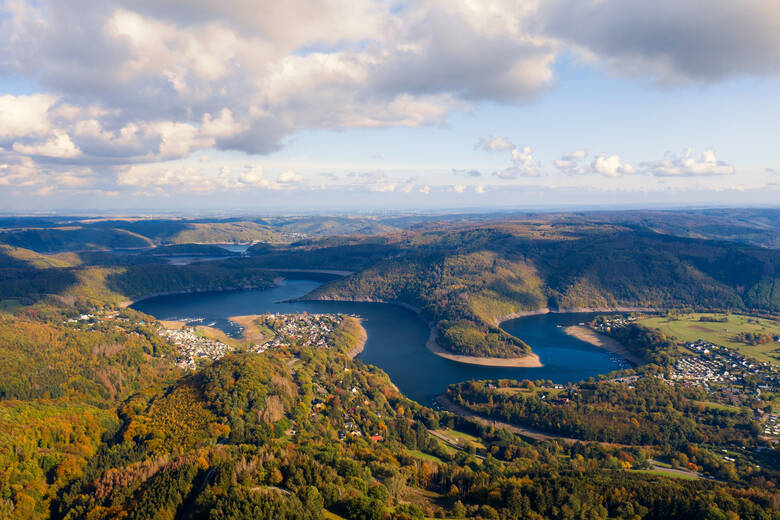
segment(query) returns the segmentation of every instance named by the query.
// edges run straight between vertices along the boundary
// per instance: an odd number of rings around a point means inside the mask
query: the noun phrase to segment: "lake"
[[[215,326],[232,335],[240,335],[240,329],[229,321],[227,317],[250,314],[307,312],[314,313],[343,313],[361,315],[368,337],[364,350],[357,359],[382,368],[405,395],[425,405],[431,405],[435,396],[443,393],[449,384],[472,379],[549,379],[556,383],[568,383],[629,366],[625,361],[613,354],[566,335],[561,327],[589,320],[596,314],[581,313],[540,315],[520,318],[502,323],[504,329],[529,344],[545,366],[538,368],[509,368],[466,365],[436,356],[425,347],[429,332],[427,325],[413,312],[399,306],[377,303],[339,302],[284,302],[304,295],[320,285],[322,281],[286,279],[278,288],[182,294],[155,297],[138,302],[131,307],[164,320],[197,320],[198,324]]]

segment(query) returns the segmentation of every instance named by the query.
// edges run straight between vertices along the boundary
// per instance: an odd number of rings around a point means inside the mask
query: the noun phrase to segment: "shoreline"
[[[573,325],[564,328],[563,331],[568,335],[597,347],[613,353],[621,357],[634,366],[644,365],[644,361],[636,354],[629,351],[617,341],[607,336],[602,335],[586,327],[577,325]]]
[[[127,308],[137,303],[147,299],[163,296],[167,296],[191,294],[206,292],[223,292],[256,289],[269,289],[278,286],[278,284],[272,285],[268,285],[250,284],[250,285],[209,288],[198,288],[185,290],[165,291],[144,294],[133,299],[123,300],[116,305],[121,309]]]
[[[357,343],[354,347],[347,351],[346,355],[351,359],[353,359],[363,351],[368,338],[367,332],[362,324],[363,318],[352,318],[357,321],[360,329],[360,336]]]
[[[121,301],[116,305],[122,309],[144,300],[161,296],[170,296],[182,294],[193,294],[203,292],[219,292],[258,289],[269,289],[278,286],[285,277],[278,277],[273,280],[273,285],[255,284],[210,288],[198,288],[181,290],[147,293],[134,298]],[[314,273],[347,276],[354,273],[353,271],[322,269],[287,269],[257,268],[260,270],[283,273]]]
[[[454,354],[443,349],[437,344],[438,331],[435,326],[430,326],[430,335],[425,345],[429,351],[438,356],[455,362],[472,365],[498,367],[529,368],[538,368],[543,366],[538,355],[532,352],[522,357],[514,358],[480,357]]]
[[[268,267],[257,267],[257,269],[262,270],[283,273],[294,273],[298,272],[303,273],[312,273],[327,274],[336,275],[344,277],[348,276],[354,273],[354,271],[343,270],[327,269],[309,269],[303,268],[299,269],[289,268],[277,268],[279,269]]]

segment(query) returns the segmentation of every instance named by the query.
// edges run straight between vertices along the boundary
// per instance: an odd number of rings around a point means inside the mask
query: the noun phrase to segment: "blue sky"
[[[322,3],[300,0],[254,12],[243,2],[195,2],[184,13],[173,0],[52,3],[7,1],[0,4],[0,203],[11,211],[196,208],[267,210],[517,207],[560,205],[776,205],[778,190],[777,122],[780,118],[780,9],[774,2],[715,0],[704,13],[700,2],[664,0],[647,12],[641,2],[610,0],[498,0],[480,5],[436,0],[400,3],[368,0]]]

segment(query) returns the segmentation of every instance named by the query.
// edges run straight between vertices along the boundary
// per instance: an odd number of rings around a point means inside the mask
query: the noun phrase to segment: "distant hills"
[[[64,217],[0,217],[0,243],[44,253],[71,251],[149,248],[161,245],[196,243],[203,244],[242,243],[290,244],[323,237],[385,235],[410,231],[435,231],[492,222],[508,222],[528,226],[560,225],[594,226],[615,225],[636,230],[646,230],[673,236],[722,240],[769,248],[780,248],[780,209],[708,209],[700,210],[540,213],[535,214],[506,212],[462,214],[367,216],[308,216],[249,218],[213,218],[195,219],[173,218],[147,218],[125,219]]]

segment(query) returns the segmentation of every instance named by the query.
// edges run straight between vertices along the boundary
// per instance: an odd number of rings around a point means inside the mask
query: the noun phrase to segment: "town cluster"
[[[775,366],[769,363],[753,361],[730,349],[707,342],[702,339],[695,342],[687,343],[685,347],[699,355],[683,357],[677,360],[674,366],[670,377],[675,380],[697,384],[710,391],[713,384],[723,384],[744,386],[750,378],[755,394],[760,395],[761,391],[773,391],[780,386],[780,374]]]
[[[293,314],[267,314],[260,318],[268,329],[274,333],[274,338],[261,344],[251,345],[250,350],[256,352],[264,352],[265,350],[289,346],[297,346],[302,347],[311,346],[323,348],[328,347],[328,340],[335,327],[343,322],[345,316],[338,314],[312,314],[304,312]]]
[[[328,340],[335,327],[343,321],[344,316],[335,314],[310,314],[305,312],[294,314],[269,314],[260,317],[261,323],[273,334],[273,338],[267,341],[250,345],[247,350],[257,353],[289,346],[296,346],[300,347],[311,346],[324,348],[328,346]],[[177,357],[177,365],[186,369],[195,370],[200,360],[218,360],[227,354],[232,348],[225,343],[196,334],[194,328],[186,327],[180,330],[168,329],[160,329],[159,334],[170,341],[176,347]]]
[[[213,361],[217,360],[225,356],[229,352],[230,348],[227,344],[216,340],[210,339],[197,335],[192,328],[184,328],[180,330],[166,329],[159,330],[159,334],[170,341],[176,347],[177,355],[177,365],[185,369],[196,370],[198,360],[207,359]]]
[[[617,316],[615,317],[603,317],[592,324],[592,328],[598,332],[604,333],[608,333],[615,329],[625,327],[638,319],[633,316]]]

